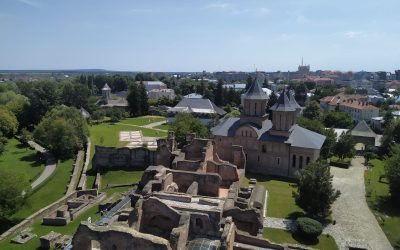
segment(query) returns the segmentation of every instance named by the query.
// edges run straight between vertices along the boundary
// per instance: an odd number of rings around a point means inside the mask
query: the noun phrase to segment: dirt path
[[[46,165],[44,170],[41,174],[31,185],[32,189],[34,189],[52,175],[56,168],[56,161],[53,155],[41,146],[35,142],[34,141],[30,141],[27,143],[37,151],[41,152],[46,158]]]

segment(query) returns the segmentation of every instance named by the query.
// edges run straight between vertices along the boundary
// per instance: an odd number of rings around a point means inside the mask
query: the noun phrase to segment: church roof
[[[290,105],[296,109],[302,108],[301,107],[297,102],[295,99],[293,91],[288,91],[287,94],[289,99]]]
[[[111,89],[107,83],[103,86],[102,90],[111,90]]]
[[[259,100],[263,100],[268,99],[268,95],[264,92],[261,85],[262,83],[262,79],[261,75],[257,75],[255,80],[253,81],[251,85],[247,91],[244,96],[245,99]]]
[[[317,149],[321,149],[326,137],[322,135],[304,128],[303,128],[296,124],[291,127],[289,137],[281,136],[274,135],[269,132],[272,127],[272,123],[269,119],[264,121],[261,128],[251,122],[243,124],[240,123],[240,118],[228,118],[221,121],[218,125],[211,129],[212,134],[216,136],[221,136],[234,137],[237,129],[242,126],[247,126],[252,128],[257,133],[259,141],[267,141],[274,142],[285,143],[289,144],[294,147]]]
[[[171,112],[185,112],[194,113],[213,114],[224,115],[226,112],[222,109],[217,106],[212,102],[208,99],[192,98],[184,98],[174,107],[169,108],[170,113]]]
[[[370,137],[376,137],[376,135],[371,129],[365,121],[366,120],[361,120],[354,128],[350,130],[349,134],[353,136]]]
[[[287,94],[283,91],[278,98],[276,103],[270,108],[270,110],[275,111],[296,111],[296,107],[294,106],[293,105],[289,99]]]

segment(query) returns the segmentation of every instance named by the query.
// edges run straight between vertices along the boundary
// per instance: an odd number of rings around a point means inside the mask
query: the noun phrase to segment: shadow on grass
[[[7,218],[5,219],[0,219],[0,233],[3,233],[9,229],[22,221],[24,219],[18,218],[10,218],[12,219]]]
[[[397,216],[398,218],[400,215],[400,204],[398,204],[396,205],[390,197],[379,196],[375,199],[377,200],[373,203],[372,203],[374,210],[378,211],[380,213],[387,215],[391,217]]]
[[[305,238],[298,234],[298,233],[294,232],[295,233],[292,233],[293,240],[294,239],[301,244],[306,245],[317,245],[319,243],[319,239],[318,238],[310,239]]]
[[[30,165],[33,167],[40,167],[42,165],[41,160],[37,155],[37,154],[32,153],[32,154],[27,155],[20,158],[21,161],[30,162]]]
[[[288,182],[292,184],[296,185],[296,179],[292,178],[285,177],[279,176],[269,175],[265,175],[250,173],[246,173],[245,175],[247,179],[253,178],[257,180],[259,182],[264,182],[274,180]]]

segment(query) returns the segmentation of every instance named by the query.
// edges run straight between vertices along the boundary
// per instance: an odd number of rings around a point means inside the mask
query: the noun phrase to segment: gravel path
[[[28,144],[36,150],[43,154],[46,158],[46,165],[44,170],[41,174],[31,185],[32,189],[36,188],[39,185],[52,175],[56,168],[56,162],[54,156],[40,145],[33,141],[28,141]]]
[[[332,207],[332,218],[336,221],[336,225],[329,225],[324,231],[334,237],[340,249],[346,249],[346,246],[362,247],[368,249],[380,250],[393,249],[368,206],[365,197],[364,174],[366,167],[363,165],[364,161],[364,157],[357,157],[352,160],[352,166],[348,169],[344,169],[335,167],[331,167],[331,172],[334,176],[333,181],[333,187],[341,191],[341,196],[335,202]]]

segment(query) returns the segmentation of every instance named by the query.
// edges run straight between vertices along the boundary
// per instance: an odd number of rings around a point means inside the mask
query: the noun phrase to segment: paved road
[[[53,155],[41,146],[35,142],[34,141],[30,141],[27,143],[37,151],[41,152],[46,158],[46,165],[44,170],[41,174],[31,185],[32,189],[36,188],[39,185],[52,175],[56,168],[56,161]]]
[[[393,249],[374,216],[367,205],[365,197],[364,174],[366,167],[363,165],[364,161],[364,157],[357,157],[352,160],[352,166],[348,169],[344,169],[335,167],[331,167],[331,172],[334,176],[333,181],[333,187],[341,191],[341,196],[335,202],[332,207],[332,217],[336,221],[336,225],[329,225],[324,231],[328,233],[334,237],[340,249],[345,249],[347,245],[353,245],[369,249],[380,250]]]
[[[155,129],[153,128],[164,124],[167,122],[166,120],[164,121],[152,123],[142,126],[142,127],[146,128],[150,128]]]

